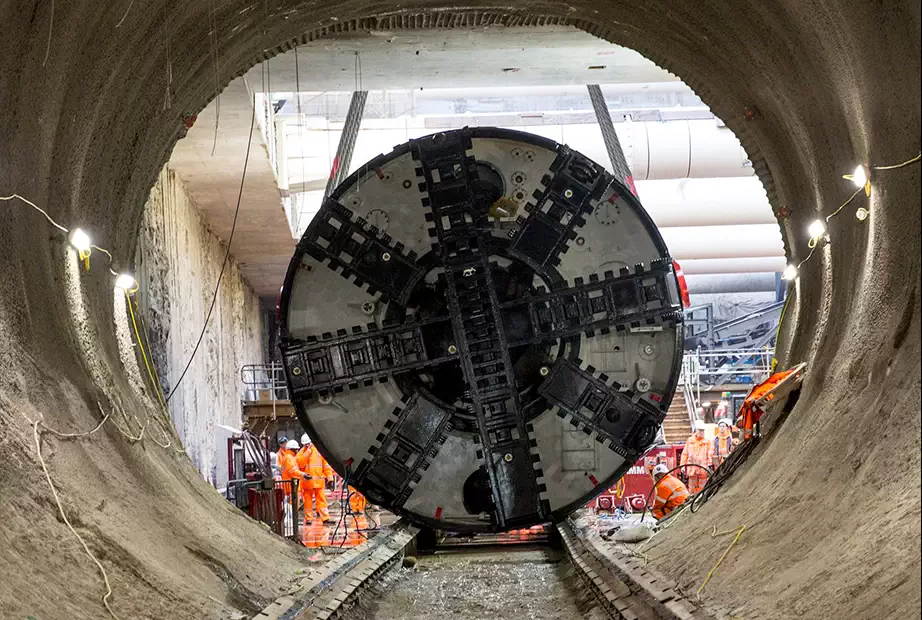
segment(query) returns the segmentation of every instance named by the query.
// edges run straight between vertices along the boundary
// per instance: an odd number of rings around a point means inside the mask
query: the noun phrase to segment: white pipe
[[[739,141],[728,128],[718,126],[715,119],[702,120],[687,120],[631,122],[615,122],[615,129],[636,182],[651,179],[680,179],[692,177],[752,177],[753,170]],[[432,129],[426,127],[426,119],[431,117],[418,116],[405,118],[373,120],[365,123],[357,141],[354,160],[359,163],[366,161],[365,154],[384,153],[411,138],[432,133]],[[512,126],[508,128],[545,136],[565,144],[608,168],[610,164],[599,126],[595,123],[576,123],[572,124]],[[313,127],[304,131],[306,144],[311,145],[336,144],[340,128],[340,124],[333,124],[334,129],[329,136],[323,134],[327,127]],[[446,122],[438,126],[440,130],[458,129],[467,125],[476,125],[477,116],[442,117]],[[307,146],[288,144],[286,148],[290,155],[298,156]],[[500,120],[491,115],[490,121]]]
[[[783,272],[786,265],[786,259],[782,256],[772,257],[705,259],[691,259],[679,260],[683,273],[687,275],[700,274],[725,274],[771,272]]]
[[[753,176],[753,170],[743,147],[732,131],[719,125],[716,119],[701,120],[682,120],[659,122],[618,123],[615,127],[629,160],[635,181],[639,180]],[[606,161],[595,156],[596,161]]]
[[[584,85],[529,86],[500,86],[460,88],[428,88],[414,91],[414,99],[419,100],[441,100],[495,98],[519,98],[533,96],[576,97],[588,97]],[[605,95],[615,96],[625,94],[654,92],[659,93],[688,93],[692,89],[677,79],[673,81],[620,84],[602,84],[601,89]],[[671,80],[674,76],[663,76]]]
[[[780,229],[776,224],[759,225],[707,226],[695,227],[661,228],[660,231],[671,255],[678,261],[693,259],[721,259],[783,256],[783,246]]]
[[[689,120],[630,122],[615,122],[615,129],[636,182],[641,180],[713,177],[751,177],[754,173],[747,156],[739,141],[729,129],[719,126],[715,119]],[[563,124],[554,126],[518,126],[510,128],[548,135],[609,168],[608,158],[598,124]]]
[[[641,202],[659,228],[671,227],[756,224],[777,224],[761,182],[755,176],[744,178],[696,179],[637,181],[636,186]]]

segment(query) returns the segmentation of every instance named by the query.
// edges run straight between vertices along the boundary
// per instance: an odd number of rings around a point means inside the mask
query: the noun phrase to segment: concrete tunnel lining
[[[222,85],[258,61],[331,29],[421,27],[551,20],[572,25],[634,49],[684,78],[741,139],[775,209],[786,204],[793,214],[782,224],[787,254],[795,261],[807,256],[805,225],[839,205],[850,192],[839,176],[862,161],[888,165],[918,154],[920,127],[919,3],[789,2],[743,2],[718,6],[572,2],[565,8],[549,2],[495,12],[475,1],[460,14],[430,1],[394,7],[354,2],[319,6],[294,2],[218,7],[158,3],[130,8],[82,2],[56,6],[50,40],[51,2],[0,7],[9,34],[0,46],[1,145],[0,194],[24,194],[65,223],[86,222],[123,263],[131,256],[146,195],[180,133],[181,117],[201,109],[215,93],[207,24],[226,34],[217,51]],[[747,523],[747,536],[709,587],[715,608],[747,617],[888,617],[919,612],[920,244],[919,168],[877,174],[870,202],[872,217],[861,226],[847,213],[831,225],[832,244],[805,263],[780,339],[780,363],[808,361],[811,371],[796,409],[722,496],[666,535],[649,559],[691,591],[722,552],[702,532]],[[2,606],[27,614],[39,608],[48,617],[100,617],[99,577],[54,516],[30,446],[31,430],[18,413],[75,428],[94,426],[95,400],[108,393],[141,410],[121,369],[112,320],[111,283],[106,277],[83,278],[88,320],[100,335],[96,362],[110,368],[112,386],[94,386],[76,344],[66,300],[59,295],[64,251],[48,238],[37,214],[5,206],[0,248],[8,269],[0,280],[0,330],[3,334],[3,441],[13,456],[2,465],[6,498],[0,510],[13,550],[3,569]],[[114,433],[101,436],[97,445],[44,444],[70,513],[77,516],[112,573],[115,607],[126,617],[202,617],[207,593],[225,597],[229,574],[253,602],[266,599],[302,559],[298,552],[261,533],[204,486],[187,464],[153,448],[130,446]],[[111,507],[93,511],[103,498]]]

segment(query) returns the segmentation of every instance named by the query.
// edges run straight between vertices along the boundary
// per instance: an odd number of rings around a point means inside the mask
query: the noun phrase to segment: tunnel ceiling
[[[519,88],[523,87],[598,84],[637,84],[678,82],[677,78],[634,51],[613,44],[570,25],[537,25],[507,26],[500,19],[496,25],[459,23],[449,28],[413,27],[398,22],[393,30],[346,29],[330,32],[321,39],[299,47],[297,60],[293,52],[277,56],[249,70],[245,75],[250,84],[262,91],[282,93],[297,91],[318,92],[365,90],[381,90],[488,87]]]

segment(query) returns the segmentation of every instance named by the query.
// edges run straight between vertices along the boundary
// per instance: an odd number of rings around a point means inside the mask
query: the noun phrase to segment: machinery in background
[[[715,322],[711,304],[694,306],[685,310],[686,333],[684,346],[687,354],[694,358],[693,365],[701,383],[707,391],[720,391],[731,385],[734,391],[745,390],[754,383],[758,383],[769,375],[775,336],[785,302],[779,301],[764,306],[743,316],[721,322]]]
[[[286,504],[286,497],[298,497],[297,480],[287,481],[276,479],[270,458],[269,439],[265,436],[257,436],[244,429],[227,439],[228,469],[229,479],[225,495],[228,500],[251,517],[266,524],[276,534],[294,540],[299,540],[299,519]]]
[[[635,463],[616,485],[608,489],[586,506],[598,513],[639,513],[649,508],[648,503],[650,499],[654,481],[651,474],[653,468],[656,464],[665,463],[670,470],[679,464],[683,446],[680,444],[654,447]]]
[[[233,483],[249,482],[272,476],[271,464],[269,460],[269,440],[265,437],[259,437],[245,430],[233,433],[227,440],[228,475],[229,479],[228,487],[233,487]]]

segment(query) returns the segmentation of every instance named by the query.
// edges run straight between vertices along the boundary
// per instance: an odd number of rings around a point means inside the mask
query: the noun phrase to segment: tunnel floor
[[[421,557],[414,568],[399,568],[392,571],[374,586],[372,594],[363,598],[347,617],[351,620],[429,620],[436,618],[451,618],[455,620],[506,620],[527,618],[534,620],[567,620],[578,618],[589,620],[606,620],[611,617],[598,606],[593,594],[583,586],[564,552],[546,548],[530,547],[456,551]]]

